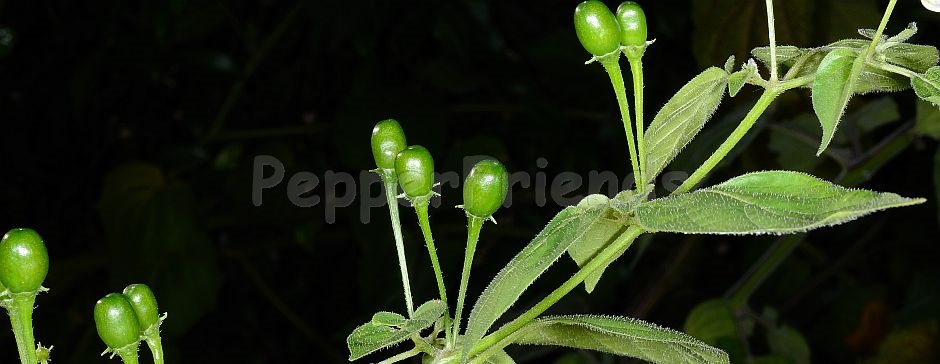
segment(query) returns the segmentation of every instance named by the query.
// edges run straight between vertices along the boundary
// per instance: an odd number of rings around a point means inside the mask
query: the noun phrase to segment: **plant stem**
[[[778,67],[776,53],[775,19],[773,5],[773,0],[765,0],[766,5],[768,28],[771,56],[771,68],[770,81],[772,85],[778,80]]]
[[[34,364],[38,363],[32,323],[32,315],[36,296],[36,292],[27,292],[25,293],[11,293],[11,299],[7,308],[15,338],[20,359],[22,364]]]
[[[636,146],[636,142],[631,124],[631,119],[622,72],[619,63],[619,50],[615,56],[606,56],[600,58],[600,62],[607,72],[612,84],[618,103],[627,139],[629,152],[633,171],[634,178],[637,188],[641,185],[642,177],[642,171],[639,166],[639,161]]]
[[[453,329],[451,339],[451,345],[455,344],[459,335],[463,309],[473,258],[481,229],[485,219],[468,214],[468,226],[467,245],[463,265],[457,301],[456,311],[453,325]]]
[[[868,49],[867,54],[872,54],[875,52],[875,48],[880,40],[897,2],[897,0],[890,0],[890,1],[881,20],[878,28]]]
[[[515,319],[479,341],[471,350],[469,354],[471,357],[485,350],[521,328],[536,318],[584,281],[588,276],[601,267],[608,264],[617,257],[620,252],[629,248],[636,238],[645,232],[642,228],[635,226],[630,226],[624,233],[593,258],[570,278],[546,297],[531,308]]]
[[[158,331],[153,334],[149,334],[145,336],[145,340],[147,344],[150,349],[153,359],[154,364],[164,364],[164,358],[161,338]]]
[[[803,241],[805,234],[794,234],[778,239],[752,267],[745,275],[745,278],[734,285],[726,295],[728,298],[733,309],[737,312],[742,308],[746,306],[748,301],[752,295],[772,273],[776,271],[780,264],[789,257],[792,251]]]
[[[647,176],[646,156],[644,134],[644,121],[643,106],[644,86],[642,53],[638,56],[634,57],[628,57],[631,70],[633,83],[635,123],[637,131],[637,145],[641,177],[640,181],[644,183],[648,183],[647,178],[655,178],[655,176]],[[637,188],[641,188],[638,184]]]
[[[139,343],[135,343],[116,350],[115,351],[122,360],[123,364],[138,364],[139,362],[138,353]]]
[[[698,185],[712,169],[716,167],[721,160],[730,152],[751,128],[775,98],[783,92],[773,88],[767,88],[742,121],[729,136],[707,160],[687,179],[672,193],[673,195],[687,192]]]
[[[390,364],[399,362],[417,355],[422,352],[416,348],[396,355],[380,362],[379,364]]]
[[[414,205],[420,226],[430,258],[437,282],[440,298],[445,303],[444,322],[444,327],[449,327],[449,306],[441,268],[433,239],[429,222],[428,209],[430,198],[417,201]],[[450,336],[451,334],[449,330],[445,330],[445,335]]]
[[[409,317],[414,317],[414,308],[409,277],[407,269],[407,264],[405,254],[398,207],[397,178],[393,171],[387,170],[378,170],[384,184],[388,207],[390,214],[391,223],[396,244],[397,253],[401,274],[407,310]]]

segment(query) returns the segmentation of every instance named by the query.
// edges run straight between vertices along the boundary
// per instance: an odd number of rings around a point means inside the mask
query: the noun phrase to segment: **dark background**
[[[104,362],[91,314],[95,299],[135,282],[150,283],[168,316],[163,333],[169,362],[300,363],[345,361],[345,335],[379,310],[403,311],[398,270],[385,208],[374,208],[368,226],[359,221],[359,204],[337,209],[337,222],[327,225],[325,201],[308,209],[291,205],[283,185],[266,191],[260,208],[251,204],[252,158],[265,153],[284,161],[288,175],[307,170],[322,178],[313,195],[326,196],[325,171],[360,172],[374,167],[368,144],[372,124],[386,117],[398,118],[412,143],[424,144],[435,156],[438,170],[460,171],[464,155],[488,154],[499,158],[513,171],[556,173],[607,170],[626,175],[626,147],[610,83],[599,65],[582,65],[588,57],[575,38],[571,18],[575,2],[504,1],[418,2],[343,1],[313,2],[190,0],[137,2],[0,1],[0,226],[34,228],[43,235],[52,258],[46,293],[39,297],[35,323],[38,340],[55,346],[52,358],[58,363]],[[733,161],[714,173],[714,182],[751,170],[793,168],[845,184],[930,198],[927,204],[884,212],[846,225],[811,233],[756,294],[744,316],[759,319],[746,347],[754,356],[787,354],[769,347],[760,313],[770,306],[779,313],[779,322],[803,333],[817,362],[895,361],[903,351],[907,362],[937,362],[940,279],[935,170],[937,115],[918,110],[912,91],[856,98],[830,156],[813,157],[819,138],[805,89],[780,98]],[[590,297],[578,288],[550,312],[630,315],[679,329],[693,306],[726,293],[776,238],[658,235],[617,262]],[[647,121],[682,84],[709,65],[721,65],[732,52],[741,64],[750,48],[767,44],[763,1],[710,0],[706,1],[645,1],[651,37],[658,40],[646,53]],[[856,27],[876,27],[886,1],[852,0],[778,1],[778,43],[810,47],[854,36]],[[533,189],[515,189],[512,207],[498,212],[499,225],[486,225],[471,278],[470,304],[488,281],[561,207],[535,205]],[[455,296],[465,232],[459,190],[445,187],[442,207],[431,212],[448,286]],[[750,85],[735,98],[727,98],[711,125],[670,170],[691,171],[731,129],[758,95]],[[417,303],[433,297],[437,291],[411,208],[401,209]],[[921,32],[913,41],[939,46],[940,17],[911,0],[901,1],[887,31],[893,34],[909,21],[918,21]],[[521,362],[612,362],[596,354],[530,348],[510,352]],[[524,295],[510,316],[538,300],[575,270],[565,257]],[[17,353],[9,330],[0,330],[0,362],[13,362]],[[545,169],[535,167],[539,156],[550,161]]]

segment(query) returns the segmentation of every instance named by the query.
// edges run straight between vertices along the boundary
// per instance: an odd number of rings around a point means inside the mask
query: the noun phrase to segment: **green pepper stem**
[[[457,303],[453,325],[453,332],[451,338],[451,345],[455,344],[460,332],[460,328],[464,304],[472,263],[483,222],[487,221],[483,218],[474,216],[467,213],[468,223],[467,245],[463,265],[460,284],[458,294]]]
[[[397,178],[393,171],[381,169],[378,172],[382,178],[385,190],[392,227],[396,244],[397,253],[407,309],[409,317],[414,317],[414,306],[412,298],[411,287],[407,268],[407,264],[405,254],[398,207]]]
[[[778,64],[776,54],[775,18],[774,15],[773,0],[765,0],[767,16],[769,38],[771,55],[771,67],[770,80],[771,84],[775,83],[778,79]]]
[[[488,348],[498,343],[503,339],[520,329],[543,313],[567,294],[579,285],[591,274],[601,267],[605,266],[618,257],[620,253],[626,251],[639,236],[646,231],[636,226],[630,226],[625,232],[587,263],[568,280],[531,308],[518,317],[482,339],[471,349],[469,356],[471,357],[484,351]],[[474,358],[475,362],[482,358]]]
[[[880,41],[883,33],[896,5],[897,0],[891,0],[889,3],[881,20],[878,28],[868,49],[867,54],[875,54],[875,48]]]
[[[427,198],[416,201],[414,206],[417,215],[419,224],[421,229],[436,278],[440,297],[445,304],[444,321],[444,327],[449,327],[449,308],[445,285],[444,283],[442,270],[440,265],[429,222],[428,207],[431,199]],[[449,330],[445,330],[445,334],[448,338],[451,334]]]
[[[139,346],[139,342],[114,350],[117,355],[121,358],[124,364],[139,364],[138,351]]]
[[[640,179],[645,184],[650,179],[656,178],[645,174],[649,171],[647,171],[644,132],[644,109],[643,105],[644,87],[642,52],[638,56],[627,56],[630,65],[633,83],[634,101],[634,107],[638,155],[639,159]]]
[[[155,334],[149,334],[145,335],[145,340],[147,344],[150,349],[153,359],[154,364],[164,364],[164,357],[162,345],[162,341],[158,330]]]
[[[7,308],[15,338],[20,359],[22,364],[35,364],[39,361],[37,357],[32,322],[32,316],[37,292],[27,292],[25,293],[10,293],[11,297],[7,304]]]
[[[612,84],[618,103],[624,128],[628,143],[628,147],[633,171],[634,179],[637,186],[641,186],[642,177],[642,170],[640,169],[638,155],[636,148],[636,141],[631,124],[631,120],[629,106],[626,95],[625,87],[622,72],[619,63],[619,50],[613,55],[599,57],[600,62],[607,72]]]
[[[698,185],[740,141],[753,126],[767,108],[782,91],[772,88],[766,89],[757,102],[731,134],[705,162],[693,172],[691,176],[684,181],[676,190],[671,193],[673,195],[687,192]]]

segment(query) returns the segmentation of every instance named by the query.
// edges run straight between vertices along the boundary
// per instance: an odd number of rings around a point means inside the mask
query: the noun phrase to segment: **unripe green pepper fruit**
[[[465,180],[463,191],[464,202],[463,207],[468,213],[476,217],[485,218],[489,217],[498,210],[507,197],[509,185],[508,180],[508,174],[504,166],[496,160],[484,160],[479,162],[473,167]]]
[[[395,163],[395,169],[400,184],[406,195],[412,198],[421,197],[430,195],[434,180],[434,163],[430,153],[426,148],[418,145],[414,145],[406,148],[398,154]]]
[[[141,333],[140,324],[133,307],[124,295],[116,293],[111,293],[98,300],[94,308],[94,317],[98,334],[104,343],[110,348],[114,350],[122,348],[139,342]]]
[[[405,135],[401,127],[397,121],[393,119],[387,119],[377,123],[373,129],[371,140],[371,147],[376,164],[378,168],[388,170],[395,170],[395,161],[398,154],[407,147]]]
[[[159,323],[159,314],[157,302],[155,297],[149,286],[142,284],[133,284],[128,286],[123,290],[123,294],[133,308],[138,320],[140,328],[143,332],[149,329],[154,325]]]
[[[40,288],[47,275],[49,266],[49,259],[47,250],[42,239],[37,232],[31,229],[20,228],[11,230],[4,235],[0,241],[0,282],[13,293],[37,292]]]
[[[585,49],[594,56],[602,56],[618,50],[620,45],[620,32],[619,25],[616,18],[606,5],[600,1],[596,0],[589,0],[581,3],[576,7],[574,15],[574,21],[576,33],[579,40]]]
[[[632,46],[641,47],[646,45],[647,37],[647,25],[645,13],[640,5],[633,1],[625,1],[617,8],[616,17],[620,27],[620,43],[625,46]]]

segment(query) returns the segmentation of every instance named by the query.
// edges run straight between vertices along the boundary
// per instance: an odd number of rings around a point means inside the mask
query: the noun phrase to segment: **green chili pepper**
[[[620,29],[616,18],[606,5],[600,1],[594,0],[589,0],[581,3],[576,7],[574,15],[574,21],[576,33],[579,40],[585,49],[594,56],[600,57],[611,53],[619,49],[620,41]]]

